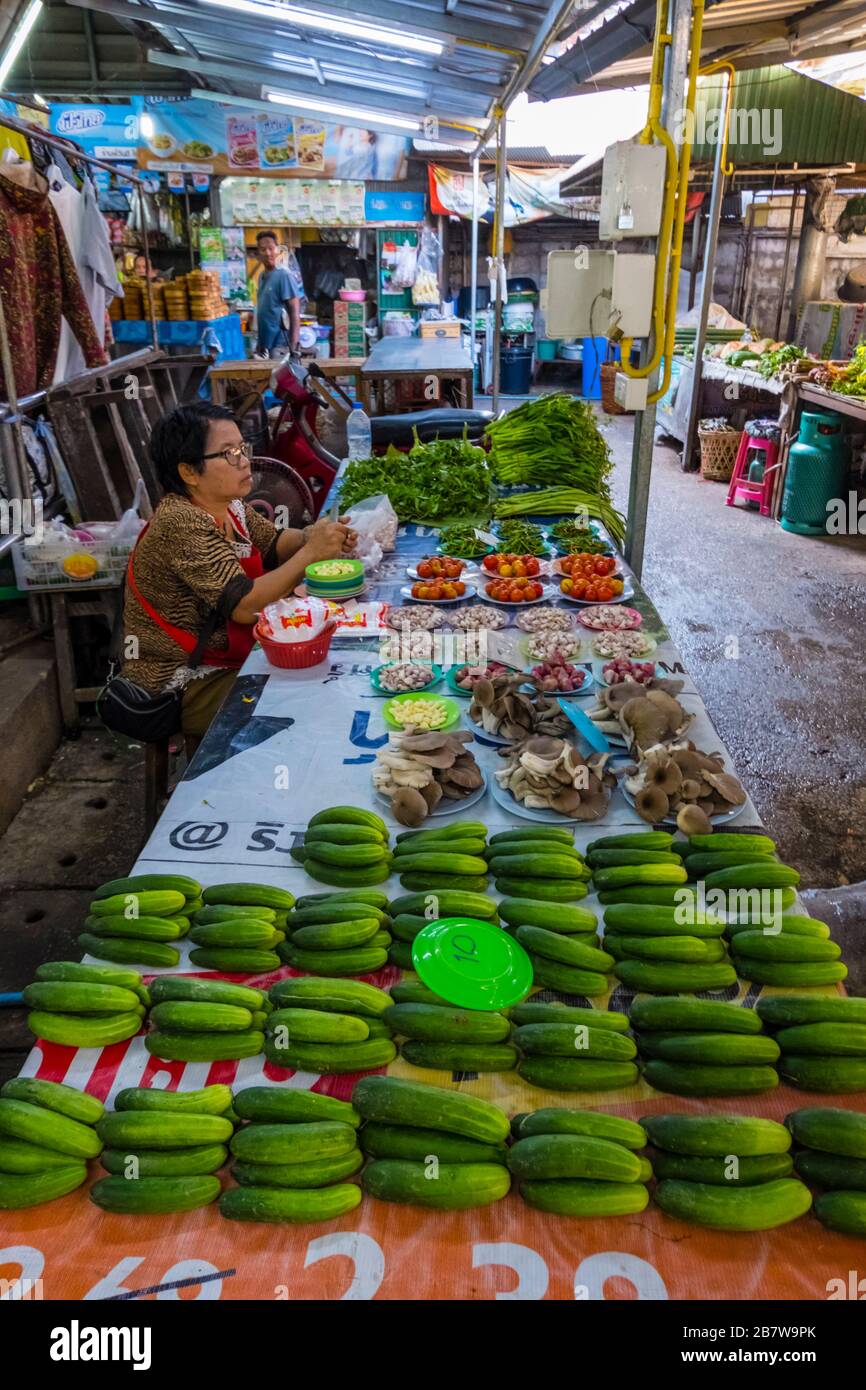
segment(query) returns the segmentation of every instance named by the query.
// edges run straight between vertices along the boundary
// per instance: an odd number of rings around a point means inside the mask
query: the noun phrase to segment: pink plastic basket
[[[313,667],[326,659],[337,623],[332,621],[326,624],[321,633],[314,639],[304,642],[286,643],[276,642],[262,633],[258,624],[255,629],[255,635],[261,646],[269,663],[281,669],[301,669]]]
[[[339,299],[345,302],[363,302],[366,298],[366,290],[355,290],[339,289]]]

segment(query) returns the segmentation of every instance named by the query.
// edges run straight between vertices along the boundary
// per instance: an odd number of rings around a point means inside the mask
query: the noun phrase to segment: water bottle
[[[368,458],[372,452],[372,436],[370,419],[357,402],[353,401],[352,409],[347,420],[347,456],[349,460]]]

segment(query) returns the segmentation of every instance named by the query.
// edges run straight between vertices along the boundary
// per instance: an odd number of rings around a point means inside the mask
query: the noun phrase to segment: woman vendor
[[[127,573],[124,613],[123,676],[152,695],[182,689],[182,729],[190,747],[205,731],[233,683],[238,670],[254,645],[253,627],[262,608],[292,593],[310,562],[337,557],[352,550],[356,536],[341,522],[321,520],[304,530],[280,529],[243,501],[252,486],[250,451],[230,410],[202,401],[178,406],[155,425],[150,440],[150,455],[165,494],[136,544]],[[188,664],[204,632],[209,634],[195,670]]]

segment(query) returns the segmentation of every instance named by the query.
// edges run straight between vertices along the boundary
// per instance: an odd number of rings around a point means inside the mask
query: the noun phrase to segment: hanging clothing
[[[81,194],[65,180],[55,164],[45,171],[49,184],[49,196],[66,235],[97,335],[102,343],[106,342],[106,308],[111,299],[123,292],[118,278],[106,223],[99,209],[97,195],[89,178],[84,178]],[[54,377],[55,385],[85,371],[85,358],[68,324],[64,318]]]
[[[82,348],[87,366],[101,366],[108,360],[94,325],[61,223],[49,199],[47,181],[28,163],[0,163],[0,288],[19,398],[52,385],[60,339],[62,318],[65,317]],[[6,398],[5,384],[0,372],[0,397]]]

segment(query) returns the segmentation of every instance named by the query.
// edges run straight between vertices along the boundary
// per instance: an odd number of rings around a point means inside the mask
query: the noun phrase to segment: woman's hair
[[[197,401],[192,403],[179,405],[160,419],[152,430],[149,448],[150,456],[160,482],[165,492],[187,495],[187,489],[179,473],[179,465],[184,462],[201,474],[205,467],[203,456],[207,451],[207,437],[210,422],[218,420],[234,421],[235,417],[229,408],[206,401]]]

